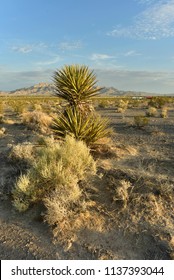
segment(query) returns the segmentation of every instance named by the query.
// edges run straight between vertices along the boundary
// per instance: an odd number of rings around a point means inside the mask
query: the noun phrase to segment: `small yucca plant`
[[[61,98],[68,102],[71,106],[83,106],[84,103],[88,103],[89,99],[97,94],[98,92],[101,88],[97,88],[96,86],[97,80],[96,81],[96,76],[87,66],[81,65],[83,66],[77,65],[71,65],[67,66],[67,65],[60,70],[55,71],[53,78],[54,83],[56,92],[56,95]]]
[[[100,139],[109,135],[111,131],[108,126],[108,120],[95,115],[93,113],[89,114],[86,116],[76,107],[71,108],[71,107],[67,109],[66,109],[64,113],[59,118],[55,118],[53,122],[52,127],[53,130],[56,135],[63,138],[68,134],[72,134],[75,138],[79,140],[83,140],[88,145],[95,142]]]

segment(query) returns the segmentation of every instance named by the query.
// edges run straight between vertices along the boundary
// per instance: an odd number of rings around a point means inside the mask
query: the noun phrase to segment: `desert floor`
[[[21,214],[16,211],[12,205],[11,198],[11,190],[15,180],[19,175],[19,171],[9,159],[9,153],[12,145],[26,142],[35,143],[39,133],[29,129],[20,122],[20,118],[12,114],[7,116],[10,120],[0,125],[6,129],[5,133],[0,139],[0,259],[22,259],[26,260],[39,259],[144,259],[173,259],[174,255],[174,170],[174,110],[170,108],[168,118],[153,117],[149,118],[149,124],[141,130],[133,125],[133,116],[144,114],[144,109],[138,108],[127,109],[124,116],[112,108],[98,109],[100,115],[109,117],[114,133],[110,142],[106,142],[102,148],[98,147],[93,153],[98,165],[97,177],[88,185],[82,186],[93,204],[91,210],[94,215],[94,225],[88,228],[81,228],[77,233],[77,239],[67,241],[66,246],[54,238],[51,227],[44,223],[41,215],[44,210],[41,206],[36,206]],[[126,196],[119,199],[116,195],[117,186],[121,187]]]

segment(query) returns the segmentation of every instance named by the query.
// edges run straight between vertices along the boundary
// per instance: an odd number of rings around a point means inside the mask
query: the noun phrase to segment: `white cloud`
[[[134,0],[138,3],[144,5],[151,5],[155,3],[157,1],[155,0]],[[165,2],[165,0],[158,0],[158,4],[159,3]]]
[[[124,56],[129,57],[138,56],[142,55],[134,50],[131,50],[129,51],[125,53],[124,52]]]
[[[90,59],[93,60],[104,60],[113,58],[115,57],[105,54],[104,54],[95,53],[91,55]]]
[[[44,43],[42,42],[38,43],[32,44],[21,44],[12,46],[11,49],[13,51],[24,54],[32,52],[41,52],[49,47]]]
[[[76,41],[72,42],[62,42],[58,45],[59,49],[63,50],[64,51],[68,51],[82,48],[82,43],[79,41]]]
[[[12,49],[13,51],[25,54],[28,53],[32,52],[33,50],[33,46],[31,45],[28,45],[24,46],[13,46]]]
[[[56,63],[60,61],[61,60],[60,56],[57,56],[52,59],[43,61],[41,61],[36,63],[36,65],[41,66],[51,65]]]
[[[156,2],[150,6],[149,6],[141,13],[136,16],[132,25],[124,27],[125,26],[117,26],[115,29],[108,33],[109,36],[120,37],[126,37],[142,39],[147,39],[154,40],[162,38],[174,37],[174,0],[168,0],[164,1],[160,1]],[[150,1],[145,1],[148,2]]]

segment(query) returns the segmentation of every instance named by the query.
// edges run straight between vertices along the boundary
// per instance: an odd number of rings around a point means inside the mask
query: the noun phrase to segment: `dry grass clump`
[[[98,105],[99,108],[107,108],[109,105],[109,100],[105,99],[101,99],[103,100],[99,100]]]
[[[3,102],[0,102],[0,114],[3,114],[4,112],[4,106]]]
[[[143,128],[148,125],[149,121],[147,117],[143,116],[135,116],[134,119],[134,125],[139,128]]]
[[[28,129],[29,128],[37,131],[38,130],[44,133],[48,131],[52,121],[52,118],[48,115],[45,113],[41,111],[35,111],[31,112],[27,112],[22,114],[22,122],[27,125]]]
[[[146,111],[146,116],[149,117],[153,117],[157,116],[157,109],[154,107],[149,107]]]
[[[4,117],[1,113],[0,115],[0,124],[3,124],[4,122]]]
[[[33,154],[33,145],[29,142],[23,142],[25,143],[14,145],[12,146],[11,151],[9,157],[9,158],[15,162],[17,161],[18,162],[22,162],[24,161],[32,163],[33,159],[34,159]]]
[[[26,111],[27,104],[23,101],[18,100],[14,100],[12,101],[11,102],[11,106],[15,114],[20,115]]]
[[[13,204],[16,209],[21,212],[26,211],[30,205],[40,202],[46,206],[45,221],[53,228],[54,238],[58,237],[60,242],[67,246],[68,242],[73,242],[77,235],[78,230],[88,224],[92,224],[94,220],[92,216],[87,210],[87,204],[82,190],[79,185],[80,180],[85,180],[92,176],[96,173],[96,166],[95,162],[90,154],[89,148],[82,141],[78,141],[68,135],[63,143],[57,143],[52,139],[48,139],[45,141],[45,145],[39,148],[35,152],[35,157],[33,166],[31,166],[25,174],[21,174],[16,183],[12,192],[13,198]],[[19,153],[19,157],[23,155],[23,153]]]
[[[117,107],[118,105],[117,110],[117,112],[120,113],[124,113],[128,107],[129,101],[127,100],[121,100],[123,99],[119,100]]]
[[[161,110],[160,116],[163,118],[167,118],[168,116],[168,108],[167,107],[163,107]]]
[[[167,177],[162,177],[154,172],[150,166],[145,167],[141,166],[141,167],[135,169],[125,168],[124,170],[120,169],[111,170],[107,172],[103,179],[106,180],[107,185],[115,206],[119,215],[117,222],[120,226],[124,226],[126,223],[130,230],[134,232],[138,232],[144,230],[149,230],[150,227],[154,232],[160,236],[160,235],[163,230],[164,223],[166,232],[171,233],[172,223],[172,218],[170,214],[174,206],[173,202],[174,192],[174,188],[173,183],[170,182]],[[117,214],[114,218],[117,219]]]
[[[74,191],[76,188],[76,193],[81,193],[77,191],[79,181],[85,179],[93,174],[95,174],[96,170],[95,162],[90,154],[90,152],[86,145],[80,141],[76,141],[73,137],[67,136],[65,140],[61,145],[52,141],[48,142],[47,145],[38,149],[35,156],[35,160],[32,167],[28,171],[25,175],[22,174],[17,181],[13,190],[13,203],[16,209],[20,211],[24,211],[28,208],[30,204],[35,203],[42,201],[47,197],[47,206],[48,204],[48,197],[54,192],[59,194],[60,203],[64,203],[62,202],[69,197],[74,197],[75,193]],[[49,215],[47,215],[47,219],[49,220]]]
[[[120,180],[118,183],[118,184],[114,191],[113,196],[113,201],[119,202],[121,208],[125,209],[127,206],[129,200],[129,196],[128,189],[132,187],[131,183],[128,181],[124,180]]]
[[[46,198],[44,201],[45,205],[47,208],[47,212],[45,216],[45,219],[49,224],[53,226],[53,232],[54,240],[62,243],[66,248],[66,250],[70,249],[73,243],[76,241],[78,242],[78,237],[88,230],[102,232],[104,231],[105,221],[103,217],[92,208],[92,202],[91,204],[83,200],[83,196],[79,189],[75,187],[72,191],[70,195],[67,195],[65,199],[61,200],[60,199],[59,193],[53,193],[52,197]],[[75,198],[72,194],[73,190],[74,190]]]
[[[0,137],[3,137],[6,131],[7,130],[3,127],[1,128],[0,129]]]

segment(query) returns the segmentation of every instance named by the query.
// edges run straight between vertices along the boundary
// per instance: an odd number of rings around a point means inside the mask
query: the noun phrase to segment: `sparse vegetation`
[[[149,99],[135,100],[130,97],[93,97],[88,104],[88,99],[79,102],[77,106],[67,106],[67,100],[60,102],[59,97],[19,96],[1,97],[0,102],[3,106],[0,133],[1,142],[0,149],[0,194],[2,219],[0,219],[2,236],[4,241],[2,255],[10,248],[9,256],[43,259],[65,259],[69,258],[90,259],[172,259],[174,250],[173,220],[174,194],[172,139],[173,116],[173,98],[163,97],[163,103],[158,99],[152,98],[153,106],[158,114],[152,114],[149,119],[146,115],[147,103]],[[115,110],[122,102],[129,104],[124,112],[124,120]],[[109,117],[112,129],[116,132],[108,138],[109,129],[105,120],[105,116]],[[15,108],[24,104],[24,113],[18,110],[14,113],[14,103],[19,103]],[[87,109],[94,106],[97,112],[91,112]],[[103,102],[108,104],[102,108],[97,105]],[[11,209],[11,199],[16,210]],[[23,247],[23,251],[17,249],[19,245]],[[50,123],[54,127],[50,130]],[[21,255],[24,250],[25,256]],[[146,129],[136,129],[147,127]]]

